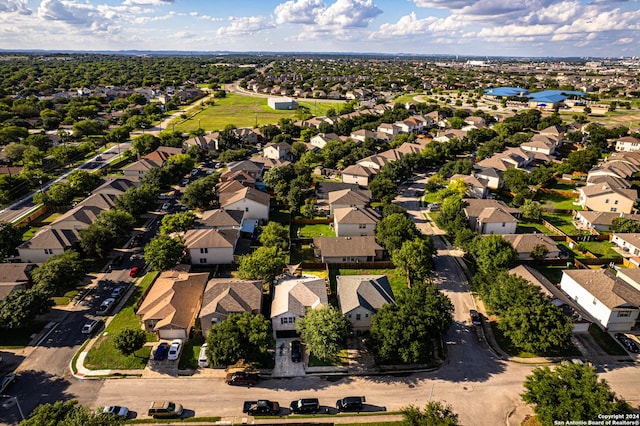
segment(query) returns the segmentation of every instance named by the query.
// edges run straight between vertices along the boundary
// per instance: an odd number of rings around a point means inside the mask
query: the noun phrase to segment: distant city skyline
[[[640,57],[640,2],[636,0],[322,0],[236,0],[231,2],[208,0],[0,0],[0,49],[89,50],[136,50],[306,52],[340,52],[466,55],[480,56],[563,57]]]

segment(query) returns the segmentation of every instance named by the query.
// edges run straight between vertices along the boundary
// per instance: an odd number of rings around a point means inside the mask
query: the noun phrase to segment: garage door
[[[170,340],[177,339],[181,339],[185,340],[187,336],[185,331],[180,329],[175,329],[177,330],[163,330],[159,331],[159,338],[161,339]]]
[[[299,335],[296,330],[279,330],[277,331],[276,332],[276,338],[294,338],[299,336]]]

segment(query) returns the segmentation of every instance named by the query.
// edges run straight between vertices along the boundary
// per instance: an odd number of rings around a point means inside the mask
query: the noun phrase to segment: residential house
[[[515,234],[517,226],[517,218],[520,214],[519,209],[515,209],[507,206],[504,202],[495,200],[489,200],[467,198],[463,200],[467,205],[464,210],[470,225],[472,229],[481,234]]]
[[[312,146],[321,149],[325,147],[327,143],[333,140],[338,140],[340,139],[338,135],[334,133],[320,133],[310,138],[310,142]]]
[[[114,178],[108,180],[104,183],[95,189],[90,193],[93,195],[100,194],[119,195],[125,192],[130,188],[139,185],[139,181],[137,179],[121,178]]]
[[[474,198],[478,198],[483,199],[487,197],[489,193],[489,189],[487,185],[487,181],[483,179],[480,179],[473,175],[453,174],[450,179],[450,182],[460,179],[466,184],[468,188],[466,194],[468,196]]]
[[[377,132],[383,133],[392,136],[392,137],[397,135],[401,133],[402,129],[395,124],[387,123],[382,123],[376,128]]]
[[[537,270],[527,265],[520,265],[509,270],[509,274],[518,276],[526,280],[530,283],[538,287],[542,294],[548,297],[553,305],[558,307],[567,315],[572,317],[573,329],[574,333],[582,332],[584,333],[588,332],[589,326],[594,321],[589,314],[584,311],[580,306],[575,303],[557,286],[552,283],[542,274]]]
[[[203,334],[206,338],[212,325],[217,324],[227,319],[229,315],[248,312],[257,315],[261,312],[263,296],[262,284],[262,280],[242,280],[234,278],[214,278],[209,280],[204,291],[202,305],[199,316]]]
[[[619,247],[622,251],[627,252],[634,256],[640,256],[640,233],[614,233],[611,238],[611,243]]]
[[[242,170],[237,170],[233,171],[227,171],[220,176],[221,186],[222,187],[224,183],[231,182],[237,182],[241,184],[246,187],[255,187],[256,183],[256,179],[251,175],[247,172]]]
[[[374,169],[357,164],[346,167],[341,174],[341,179],[343,183],[356,184],[362,186],[368,186],[369,181],[377,174],[378,169]]]
[[[363,129],[362,129],[355,131],[351,132],[350,137],[352,139],[356,141],[363,142],[368,138],[376,139],[376,132],[369,130]],[[313,144],[313,137],[311,141]]]
[[[357,335],[370,330],[373,314],[384,305],[395,302],[393,291],[386,275],[336,275],[338,305],[341,311],[352,325],[352,329]]]
[[[0,263],[0,303],[5,299],[7,295],[16,290],[20,289],[24,290],[30,288],[32,284],[31,273],[37,266],[35,263]]]
[[[330,208],[329,215],[333,216],[335,210],[342,208],[351,208],[355,207],[363,209],[368,206],[371,200],[371,193],[369,190],[359,189],[342,189],[344,190],[333,191],[328,193],[328,201]]]
[[[361,159],[355,162],[359,165],[363,167],[374,169],[377,172],[385,165],[393,161],[394,161],[388,154],[384,155],[380,154],[375,154]]]
[[[604,163],[591,169],[588,173],[587,179],[588,183],[594,176],[603,175],[609,175],[623,179],[627,179],[631,177],[636,173],[640,172],[640,152],[636,151],[632,152],[617,152],[608,157],[607,158]]]
[[[577,188],[579,195],[579,202],[582,207],[589,210],[606,212],[631,213],[634,205],[638,197],[636,189],[629,189],[612,187],[605,183],[600,184],[590,185]]]
[[[558,140],[552,137],[540,134],[536,134],[528,141],[521,144],[520,147],[523,150],[528,151],[534,154],[543,154],[547,156],[554,154],[559,144]]]
[[[287,97],[268,97],[268,106],[275,110],[292,110],[298,108],[298,102],[294,99]]]
[[[139,317],[146,332],[157,334],[158,338],[167,340],[178,339],[188,340],[189,330],[194,325],[201,307],[203,294],[208,278],[209,273],[189,273],[189,265],[178,265],[174,269],[162,272],[152,285],[136,313]]]
[[[255,179],[259,179],[262,177],[263,169],[263,165],[249,160],[242,160],[233,162],[227,164],[227,168],[229,172],[241,171],[245,172]]]
[[[613,332],[627,332],[636,326],[639,314],[640,298],[640,291],[623,280],[603,269],[573,269],[564,271],[560,284],[561,289],[576,303],[582,307],[603,329]]]
[[[629,214],[609,212],[600,212],[585,210],[577,210],[575,214],[574,218],[582,227],[594,229],[601,232],[610,232],[610,227],[616,218],[628,218],[636,221],[640,221],[640,214]]]
[[[270,196],[266,193],[253,188],[246,187],[235,192],[225,192],[219,194],[219,201],[220,207],[226,210],[240,210],[245,212],[244,219],[251,219],[260,220],[265,222],[269,219],[270,201]]]
[[[620,138],[616,141],[615,150],[621,152],[631,152],[640,151],[640,139],[633,137],[629,136],[625,136]]]
[[[511,147],[501,152],[495,154],[478,162],[477,165],[480,167],[490,167],[503,172],[512,167],[523,169],[527,167],[534,159],[533,154],[518,147],[517,148]]]
[[[449,142],[455,139],[460,140],[465,139],[467,135],[467,131],[460,129],[448,129],[446,130],[438,131],[433,139],[434,141],[439,142]]]
[[[314,251],[315,256],[325,263],[355,263],[379,261],[383,259],[384,253],[384,248],[377,243],[374,236],[354,236],[352,237],[317,237],[313,239]]]
[[[540,246],[544,247],[547,251],[545,258],[549,259],[554,258],[558,258],[560,255],[560,250],[556,242],[548,236],[540,233],[534,234],[502,234],[502,238],[509,242],[517,252],[520,260],[526,260],[533,259],[532,252],[536,247]]]
[[[202,150],[202,151],[209,152],[217,150],[220,136],[220,132],[213,132],[213,133],[202,135],[197,135],[192,138],[186,140],[183,144],[183,147],[186,151],[190,146],[195,146]]]
[[[502,187],[504,183],[503,176],[502,172],[491,167],[482,167],[474,165],[473,175],[481,181],[486,182],[486,186],[490,189],[496,190]]]
[[[395,150],[399,155],[401,157],[407,154],[421,154],[430,142],[429,140],[419,138],[412,142],[406,142],[401,145],[397,148]]]
[[[176,148],[161,146],[154,151],[146,155],[139,160],[129,165],[122,169],[123,173],[126,177],[136,178],[141,179],[148,170],[162,166],[170,156],[182,153],[182,148]]]
[[[186,231],[183,236],[185,249],[192,265],[232,264],[234,260],[234,254],[240,234],[240,229],[216,229],[205,228],[201,229],[191,229]]]
[[[198,214],[196,212],[197,217],[194,226],[197,228],[224,229],[241,229],[242,227],[244,216],[244,211],[232,210],[215,209],[213,210],[206,210]]]
[[[280,142],[278,143],[271,143],[266,145],[263,149],[263,155],[265,158],[277,160],[291,160],[291,145],[286,142]]]
[[[324,306],[328,304],[327,285],[324,278],[310,275],[304,275],[300,277],[295,277],[287,275],[284,279],[279,280],[274,287],[274,291],[271,309],[271,317],[273,333],[276,338],[296,337],[298,334],[295,323],[299,319],[305,316],[308,309],[315,309]]]
[[[354,236],[375,236],[375,228],[380,219],[380,215],[374,210],[370,208],[350,207],[338,208],[333,210],[334,223],[334,229],[337,237]]]
[[[69,249],[77,247],[79,239],[79,231],[75,229],[56,229],[49,226],[44,226],[29,240],[23,243],[17,247],[21,261],[28,263],[42,263],[55,255],[60,254]]]

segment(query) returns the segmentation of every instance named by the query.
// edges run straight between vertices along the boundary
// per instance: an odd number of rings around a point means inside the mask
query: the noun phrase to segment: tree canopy
[[[96,412],[78,404],[77,400],[69,401],[58,401],[53,404],[48,403],[37,406],[30,415],[29,418],[20,422],[19,426],[115,426],[124,424],[124,420],[109,414],[100,412]]]
[[[525,391],[522,395],[523,400],[530,404],[535,404],[534,412],[542,424],[552,424],[556,421],[583,421],[587,419],[598,419],[600,414],[622,414],[632,412],[628,404],[612,392],[608,384],[603,380],[599,380],[594,367],[564,362],[552,369],[546,366],[536,368],[526,379],[524,383]]]
[[[378,223],[376,227],[376,239],[381,244],[391,253],[401,248],[403,243],[406,241],[412,240],[421,236],[414,222],[404,214],[400,213],[395,213],[383,218]]]
[[[403,425],[408,426],[458,426],[458,415],[454,413],[450,405],[446,405],[438,401],[430,401],[422,411],[418,406],[411,405],[404,407],[400,410],[404,418]]]
[[[313,309],[308,309],[303,317],[296,321],[296,328],[301,333],[301,337],[309,352],[321,360],[330,361],[335,359],[342,348],[350,330],[351,324],[339,310],[330,305],[326,305]]]
[[[170,269],[178,263],[182,256],[184,248],[184,244],[182,240],[178,238],[171,238],[165,235],[161,235],[151,239],[144,249],[145,258],[149,264],[151,264],[154,270],[162,271]]]
[[[270,323],[265,317],[247,312],[242,313],[232,313],[224,321],[212,325],[206,340],[208,344],[206,352],[211,366],[219,366],[236,363],[240,359],[250,362],[264,363],[269,355],[267,351],[275,344],[270,327]]]
[[[412,283],[415,280],[424,280],[431,272],[433,261],[432,259],[435,252],[433,241],[429,238],[415,238],[417,239],[404,241],[400,249],[392,252],[392,260],[395,266],[406,271],[408,278]]]
[[[265,247],[263,246],[256,249],[253,253],[241,256],[239,261],[238,274],[239,278],[247,280],[260,279],[264,282],[271,282],[282,270],[285,265],[285,257],[278,247]]]
[[[143,329],[135,328],[124,328],[119,333],[114,336],[114,346],[125,355],[129,355],[142,348],[146,342],[146,334]]]
[[[378,363],[425,363],[433,360],[437,343],[448,330],[452,320],[453,305],[447,296],[442,293],[434,286],[418,281],[411,287],[396,296],[396,304],[386,304],[373,315],[370,336],[369,347]]]
[[[85,274],[85,265],[78,252],[72,250],[68,250],[63,253],[55,255],[48,259],[32,272],[32,278],[35,284],[34,288],[37,288],[51,295],[61,295],[66,291],[75,288],[77,282],[83,278]]]
[[[270,247],[277,247],[283,250],[288,249],[289,236],[289,232],[284,226],[277,222],[272,221],[263,226],[261,232],[260,237],[260,242],[263,246]]]
[[[500,235],[494,234],[492,235],[480,236],[474,240],[472,247],[472,254],[479,271],[485,273],[494,272],[503,269],[507,269],[515,265],[518,259],[518,254],[511,244]]]

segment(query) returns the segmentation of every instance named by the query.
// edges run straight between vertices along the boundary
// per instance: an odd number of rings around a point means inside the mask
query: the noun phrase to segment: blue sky
[[[0,0],[0,49],[104,50],[263,51],[347,52],[519,56],[562,56],[603,57],[640,56],[640,0],[292,0],[286,1],[262,0]]]

